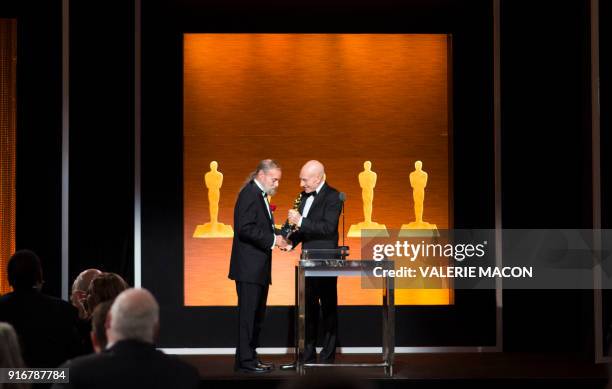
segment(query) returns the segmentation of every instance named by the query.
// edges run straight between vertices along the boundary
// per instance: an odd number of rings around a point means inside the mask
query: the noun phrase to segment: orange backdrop
[[[232,238],[200,239],[191,237],[196,227],[209,221],[208,198],[204,180],[210,161],[216,160],[224,176],[218,221],[233,225],[233,208],[237,193],[247,176],[262,158],[275,158],[282,164],[283,174],[278,194],[270,201],[278,207],[275,214],[277,223],[283,222],[299,190],[299,169],[308,159],[318,159],[325,164],[328,183],[346,194],[346,227],[363,220],[361,192],[357,178],[365,160],[370,160],[379,178],[375,189],[373,220],[393,230],[415,219],[409,177],[418,158],[429,176],[426,195],[424,219],[442,228],[449,228],[449,164],[448,39],[446,35],[336,34],[184,34],[184,216],[185,306],[219,306],[236,304],[235,283],[227,278]],[[268,305],[294,305],[294,268],[298,254],[274,251],[272,281]],[[374,305],[380,303],[380,292],[362,288],[358,277],[339,279],[339,303],[347,305]],[[449,304],[452,292],[447,290],[402,291],[398,296],[399,304]],[[360,256],[360,239],[346,239],[355,260]]]
[[[16,221],[15,215],[16,199],[16,85],[17,23],[16,19],[0,19],[0,295],[10,291],[6,271],[9,258],[15,251],[15,243]]]

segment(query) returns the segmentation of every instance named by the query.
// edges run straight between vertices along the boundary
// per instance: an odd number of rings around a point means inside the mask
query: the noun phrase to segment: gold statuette
[[[210,222],[203,224],[197,226],[193,234],[193,238],[230,238],[234,235],[231,225],[227,225],[218,221],[219,206],[220,198],[220,188],[222,187],[223,179],[223,174],[218,169],[218,165],[217,161],[210,161],[210,171],[205,174],[204,183],[208,191],[209,212],[210,216]]]
[[[387,237],[389,236],[385,225],[373,221],[372,219],[374,192],[377,180],[377,174],[371,170],[372,166],[371,161],[364,161],[364,170],[358,174],[359,185],[362,189],[363,210],[364,216],[364,221],[351,225],[347,235],[349,237]]]
[[[415,170],[409,174],[410,184],[413,189],[413,199],[414,205],[415,221],[402,225],[398,236],[401,237],[426,236],[439,236],[436,224],[429,223],[423,220],[423,215],[425,195],[425,189],[427,185],[428,178],[428,174],[421,169],[423,165],[422,161],[415,161]]]
[[[289,239],[290,235],[297,231],[299,227],[298,226],[294,224],[289,222],[287,219],[281,228],[280,232],[282,236],[286,239]],[[294,201],[292,209],[298,211],[301,203],[303,194],[301,193],[300,192]]]

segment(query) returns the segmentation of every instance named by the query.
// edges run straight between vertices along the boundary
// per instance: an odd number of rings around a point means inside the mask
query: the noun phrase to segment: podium
[[[383,367],[387,376],[393,376],[393,369],[395,340],[394,278],[388,276],[381,278],[382,300],[382,363],[377,363],[304,363],[306,313],[305,294],[306,277],[327,277],[360,276],[372,271],[375,267],[390,270],[394,269],[394,261],[354,260],[346,260],[346,253],[339,249],[332,249],[328,250],[322,249],[313,250],[304,249],[297,267],[297,304],[296,308],[297,314],[296,365],[297,372],[301,375],[305,374],[305,368],[312,367]]]

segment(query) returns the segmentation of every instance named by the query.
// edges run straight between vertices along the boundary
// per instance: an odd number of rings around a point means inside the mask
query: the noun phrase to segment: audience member
[[[108,325],[107,331],[108,345],[105,352],[77,358],[68,362],[62,366],[70,369],[70,384],[55,384],[53,388],[132,388],[136,387],[157,388],[197,388],[199,384],[199,376],[196,369],[175,357],[167,355],[156,349],[153,343],[159,328],[159,306],[151,293],[144,289],[128,289],[120,294],[112,305],[106,321]]]
[[[88,289],[86,303],[88,314],[91,315],[98,304],[105,301],[114,300],[118,295],[129,287],[122,277],[115,273],[109,273],[103,273],[94,278],[91,282]]]
[[[81,351],[79,338],[77,330],[78,312],[70,303],[42,293],[43,275],[40,260],[34,252],[27,250],[20,250],[13,254],[8,263],[8,280],[14,291],[6,294],[0,298],[0,321],[5,321],[12,324],[18,336],[22,346],[23,358],[28,367],[56,367],[68,359],[78,355]]]
[[[82,354],[88,354],[94,351],[90,336],[91,330],[91,319],[86,307],[87,291],[93,279],[103,273],[97,269],[87,269],[79,274],[73,283],[71,291],[71,303],[79,312],[78,330],[81,341]]]
[[[90,335],[91,337],[91,342],[93,346],[93,350],[97,353],[101,352],[105,349],[107,345],[106,326],[106,322],[108,314],[112,305],[113,301],[106,301],[97,305],[93,313],[91,323],[92,327]]]
[[[97,269],[87,269],[79,274],[73,283],[71,291],[71,301],[72,305],[78,309],[79,313],[79,318],[83,320],[88,319],[89,315],[85,306],[87,297],[87,292],[92,280],[103,273]]]
[[[0,368],[24,368],[25,366],[21,354],[17,336],[13,327],[8,323],[0,322]],[[28,384],[7,384],[0,382],[0,389],[9,388],[14,388],[25,389],[31,386]]]

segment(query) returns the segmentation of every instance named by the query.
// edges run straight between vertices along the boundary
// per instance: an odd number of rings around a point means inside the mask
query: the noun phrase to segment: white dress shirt
[[[255,184],[257,185],[262,192],[262,195],[264,199],[266,206],[266,208],[271,220],[272,220],[272,218],[269,201],[265,191],[263,187],[258,181],[257,179],[254,179]],[[273,232],[273,241],[271,248],[272,249],[273,249],[276,243],[276,236],[274,232]],[[273,231],[274,231],[275,227],[273,224],[272,227]]]
[[[298,226],[301,227],[302,222],[303,218],[307,217],[315,197],[315,196],[310,195],[306,200],[306,202],[303,210],[302,215],[299,221]],[[325,181],[322,181],[315,191],[317,196],[318,195],[322,187],[325,183]]]

